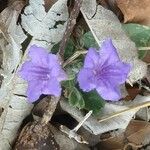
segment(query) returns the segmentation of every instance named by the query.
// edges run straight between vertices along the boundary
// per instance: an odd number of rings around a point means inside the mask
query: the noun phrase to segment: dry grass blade
[[[64,62],[63,67],[64,67],[69,64],[73,61],[78,57],[81,55],[83,55],[87,53],[87,51],[85,50],[83,51],[77,51],[69,58]]]
[[[111,119],[118,116],[123,114],[127,112],[134,111],[136,111],[142,108],[144,108],[150,106],[150,102],[144,102],[144,103],[133,106],[131,106],[131,107],[120,111],[109,115],[103,117],[103,118],[97,120],[100,122],[107,121],[105,120]]]

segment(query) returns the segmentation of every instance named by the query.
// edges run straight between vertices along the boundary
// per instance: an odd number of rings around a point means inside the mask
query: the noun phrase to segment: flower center
[[[39,66],[36,66],[31,69],[33,70],[31,70],[35,77],[39,77],[37,78],[44,80],[48,80],[50,78],[50,74],[51,70],[48,68],[43,67]]]

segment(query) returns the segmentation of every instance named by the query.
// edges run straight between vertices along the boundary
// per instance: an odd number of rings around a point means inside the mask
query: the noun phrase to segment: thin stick
[[[74,60],[80,56],[81,55],[83,55],[87,53],[87,51],[83,50],[85,51],[77,51],[69,58],[64,62],[63,67],[64,67],[69,64]]]
[[[138,50],[150,50],[150,47],[139,47]]]
[[[150,106],[150,102],[144,102],[144,103],[136,105],[137,106],[131,106],[131,107],[120,111],[106,116],[100,119],[97,120],[100,122],[101,122],[105,121],[109,119],[111,119],[118,116],[123,114],[124,113],[131,111],[135,111],[140,109],[143,108]]]
[[[81,5],[82,5],[82,0],[75,0],[75,3],[72,11],[71,12],[69,20],[67,25],[66,30],[64,34],[63,38],[61,42],[59,52],[58,52],[62,59],[63,59],[64,55],[65,49],[66,44],[71,34],[76,23],[76,20],[79,14]]]
[[[87,144],[89,143],[85,140],[83,140],[85,139],[76,133],[79,129],[84,123],[91,115],[93,112],[92,110],[90,111],[86,114],[81,122],[79,122],[79,123],[75,128],[71,130],[66,127],[62,125],[61,127],[60,125],[60,130],[65,133],[70,137],[68,138],[72,138],[75,139],[77,142]]]
[[[92,110],[88,112],[85,116],[81,122],[79,122],[79,124],[72,130],[70,131],[74,132],[77,132],[79,129],[83,124],[91,115],[93,112]]]
[[[73,138],[74,139],[79,143],[85,144],[89,144],[82,136],[74,132],[70,137],[70,134],[71,130],[65,126],[63,125],[61,125],[60,128],[61,131],[69,136],[69,138]]]

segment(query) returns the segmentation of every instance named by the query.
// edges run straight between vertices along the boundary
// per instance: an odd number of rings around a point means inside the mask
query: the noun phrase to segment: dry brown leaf
[[[145,56],[142,60],[147,63],[150,63],[150,50],[148,51],[147,52]]]
[[[114,137],[110,137],[107,139],[102,140],[97,146],[99,147],[97,148],[108,150],[126,150],[131,149],[136,150],[141,147],[147,145],[150,141],[150,123],[146,122],[147,121],[132,120],[131,121],[126,129],[127,130],[123,133]]]
[[[126,130],[125,135],[129,143],[132,143],[138,146],[139,144],[139,146],[141,145],[145,145],[149,143],[150,141],[150,123],[145,121],[132,120],[128,126]]]
[[[124,23],[131,22],[133,22],[145,25],[150,25],[150,0],[141,0],[143,1],[139,0],[116,0],[116,2],[118,6],[124,15]]]

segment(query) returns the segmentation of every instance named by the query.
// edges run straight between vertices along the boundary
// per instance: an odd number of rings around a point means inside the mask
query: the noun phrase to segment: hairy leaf
[[[73,87],[70,93],[68,98],[69,100],[70,105],[71,105],[80,109],[84,108],[85,106],[85,102],[83,98],[81,93],[79,92],[77,88]]]
[[[131,39],[131,40],[135,42],[136,46],[139,48],[138,55],[139,53],[139,58],[141,58],[141,59],[146,55],[147,51],[141,50],[140,51],[140,47],[149,47],[150,45],[150,27],[142,25],[130,23],[131,24],[124,24],[123,27]]]
[[[85,92],[83,93],[83,97],[85,101],[85,109],[90,110],[88,111],[93,110],[94,115],[95,114],[98,114],[102,108],[103,106],[104,108],[105,102],[104,101],[96,91],[95,90],[90,92]]]

